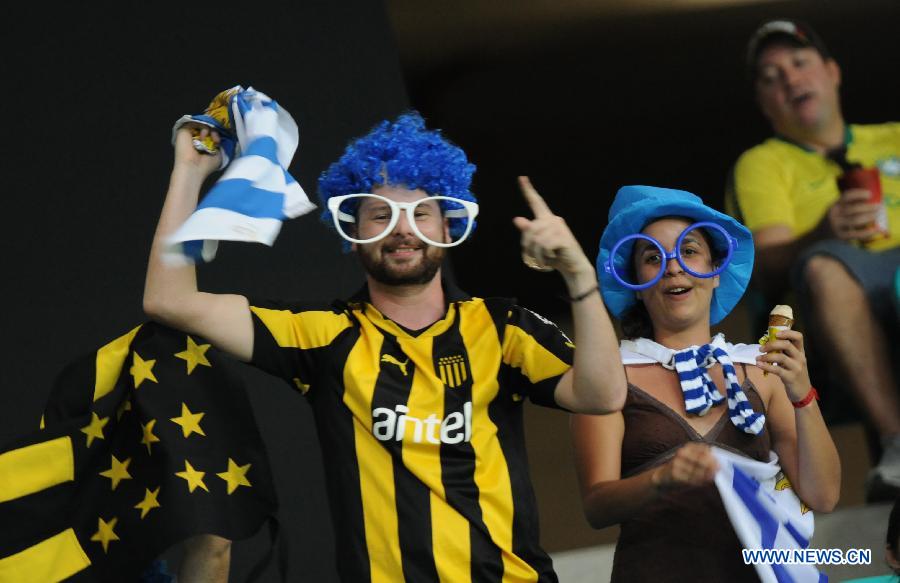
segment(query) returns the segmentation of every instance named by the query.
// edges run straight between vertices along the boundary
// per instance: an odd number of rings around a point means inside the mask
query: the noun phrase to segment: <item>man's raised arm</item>
[[[175,158],[168,190],[152,245],[146,278],[143,305],[146,315],[151,319],[205,338],[218,348],[227,352],[244,361],[249,361],[252,356],[253,341],[252,322],[247,299],[239,295],[212,294],[200,292],[197,287],[196,268],[192,265],[173,265],[164,261],[163,256],[167,238],[184,223],[197,206],[200,190],[204,181],[219,165],[219,156],[204,155],[193,148],[191,130],[183,128],[176,133]],[[201,138],[210,130],[203,128]]]
[[[621,410],[624,405],[627,391],[627,383],[614,329],[601,298],[595,269],[563,219],[554,214],[526,177],[519,177],[520,187],[534,215],[534,220],[518,216],[513,220],[522,233],[523,257],[538,266],[556,269],[563,276],[570,294],[576,346],[573,367],[561,377],[555,393],[556,402],[570,411],[595,414],[602,414]]]

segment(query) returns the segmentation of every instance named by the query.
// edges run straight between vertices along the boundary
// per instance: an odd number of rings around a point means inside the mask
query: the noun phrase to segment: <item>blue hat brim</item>
[[[746,227],[733,218],[705,205],[700,197],[685,191],[647,186],[626,186],[619,190],[609,212],[609,222],[602,235],[596,265],[601,291],[606,305],[614,316],[619,318],[637,301],[635,291],[623,287],[605,268],[613,246],[624,237],[639,233],[652,221],[667,216],[681,216],[697,221],[713,222],[723,227],[738,242],[727,268],[719,275],[719,285],[713,292],[710,309],[710,324],[716,324],[726,317],[740,300],[749,284],[754,262],[754,249],[752,235]]]

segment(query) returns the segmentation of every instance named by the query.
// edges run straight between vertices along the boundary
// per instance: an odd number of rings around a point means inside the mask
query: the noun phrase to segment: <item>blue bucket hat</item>
[[[624,237],[639,233],[650,223],[657,219],[668,216],[680,216],[695,220],[713,222],[723,227],[729,235],[737,239],[737,247],[733,252],[731,261],[719,277],[719,285],[713,292],[710,311],[710,322],[715,325],[727,316],[741,298],[750,280],[754,261],[754,250],[751,232],[735,219],[705,205],[699,197],[686,191],[648,186],[625,186],[618,191],[609,211],[608,223],[601,237],[600,248],[596,263],[598,278],[605,303],[614,316],[618,318],[637,301],[635,292],[620,285],[604,267],[614,246]],[[624,257],[631,257],[630,248],[625,250]],[[619,254],[617,260],[622,261],[623,255]]]

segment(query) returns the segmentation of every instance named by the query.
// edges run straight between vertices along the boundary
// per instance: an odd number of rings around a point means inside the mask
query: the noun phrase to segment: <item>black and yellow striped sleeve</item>
[[[318,364],[331,344],[340,336],[352,327],[352,321],[346,313],[327,306],[303,304],[289,304],[273,302],[253,301],[250,309],[253,317],[254,337],[252,364],[289,382],[304,394],[309,390],[315,379]]]
[[[555,389],[561,376],[571,367],[574,356],[574,345],[555,323],[525,308],[513,305],[509,312],[503,337],[502,356],[504,364],[519,372],[523,392],[535,403],[546,406],[558,407],[554,397]]]

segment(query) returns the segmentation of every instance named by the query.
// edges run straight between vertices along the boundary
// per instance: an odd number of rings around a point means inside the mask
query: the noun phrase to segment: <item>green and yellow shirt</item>
[[[816,152],[775,136],[747,151],[738,159],[726,199],[727,210],[754,232],[768,226],[785,225],[791,228],[798,237],[812,230],[822,219],[828,209],[839,197],[836,179],[842,172],[838,164]],[[887,210],[890,238],[876,240],[866,246],[873,250],[883,250],[900,246],[900,122],[876,125],[848,125],[847,140],[847,160],[868,167],[879,167],[884,201]]]

